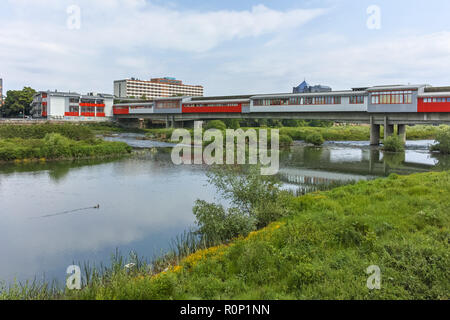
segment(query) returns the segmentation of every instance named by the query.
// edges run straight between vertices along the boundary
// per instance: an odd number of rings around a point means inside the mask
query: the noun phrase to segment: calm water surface
[[[172,166],[166,143],[144,140],[137,134],[122,134],[105,139],[125,141],[136,148],[147,148],[152,150],[130,158],[107,161],[57,162],[53,163],[20,165],[0,165],[0,279],[7,282],[37,278],[65,280],[65,269],[74,262],[109,263],[111,255],[117,249],[126,256],[133,249],[141,256],[150,257],[161,254],[168,249],[172,239],[193,225],[192,205],[197,198],[214,202],[217,191],[207,184],[204,166]],[[408,141],[406,152],[397,154],[385,154],[370,147],[367,142],[328,142],[321,148],[308,147],[300,142],[281,155],[280,177],[287,188],[297,190],[311,190],[317,185],[341,181],[369,179],[394,173],[403,174],[450,168],[450,158],[429,154],[427,147],[434,141]],[[99,205],[98,209],[91,208]]]

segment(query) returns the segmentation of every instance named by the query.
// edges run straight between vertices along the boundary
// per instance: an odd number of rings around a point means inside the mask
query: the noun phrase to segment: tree
[[[30,105],[33,99],[33,95],[37,92],[30,87],[25,87],[21,90],[11,90],[7,91],[7,96],[5,100],[5,103],[2,109],[5,116],[10,117],[21,115],[25,110],[25,114],[29,114],[31,109]]]

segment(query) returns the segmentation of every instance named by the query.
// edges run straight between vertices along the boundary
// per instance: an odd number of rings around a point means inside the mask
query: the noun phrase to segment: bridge
[[[384,126],[384,136],[388,137],[394,133],[394,125],[398,126],[397,134],[405,141],[406,137],[406,125],[427,124],[450,124],[450,87],[433,87],[426,85],[396,85],[394,86],[379,86],[364,88],[355,88],[351,90],[307,93],[295,93],[207,97],[176,97],[160,98],[145,102],[122,101],[114,105],[114,116],[120,122],[132,121],[137,119],[143,123],[147,120],[156,121],[164,121],[167,127],[182,127],[187,122],[217,119],[289,119],[328,120],[344,123],[365,123],[371,125],[371,144],[378,145],[380,140],[380,125]]]

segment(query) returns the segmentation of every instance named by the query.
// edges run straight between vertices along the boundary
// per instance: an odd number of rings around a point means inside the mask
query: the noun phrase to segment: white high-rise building
[[[166,78],[156,78],[149,80],[140,80],[134,78],[114,81],[114,96],[121,98],[139,98],[143,97],[150,99],[161,97],[186,96],[203,96],[203,86],[199,85],[189,85],[183,84],[181,80],[177,80],[174,78],[164,77]]]

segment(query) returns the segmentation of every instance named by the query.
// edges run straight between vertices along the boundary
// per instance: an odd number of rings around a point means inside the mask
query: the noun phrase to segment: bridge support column
[[[371,124],[370,131],[370,145],[379,145],[380,143],[380,125],[375,124],[374,122],[373,115],[370,119]]]
[[[390,125],[388,121],[388,117],[386,116],[384,119],[384,139],[385,139],[390,136],[394,133],[394,125]]]
[[[146,127],[146,123],[145,119],[138,119],[139,123],[139,129],[145,129]]]
[[[404,144],[406,143],[406,125],[400,125],[399,123],[397,133],[399,137]]]
[[[173,126],[171,127],[178,128],[183,128],[184,126],[184,121],[178,121],[178,122],[173,120],[172,122]]]

